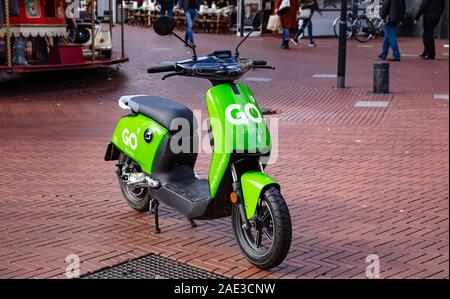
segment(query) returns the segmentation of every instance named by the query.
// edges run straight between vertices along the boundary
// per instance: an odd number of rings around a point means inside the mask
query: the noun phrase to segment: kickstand
[[[194,228],[198,226],[194,219],[189,219],[188,217],[188,219],[190,222],[192,228]]]
[[[155,233],[157,234],[161,233],[161,231],[159,225],[159,214],[158,210],[159,202],[155,199],[154,198],[151,202],[151,211],[154,215],[155,223]]]

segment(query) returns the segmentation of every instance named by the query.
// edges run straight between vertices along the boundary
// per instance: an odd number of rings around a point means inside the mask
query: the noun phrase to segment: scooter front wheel
[[[247,229],[243,229],[243,224],[237,204],[233,206],[232,219],[232,224],[235,236],[240,249],[244,255],[251,263],[260,268],[265,269],[269,269],[277,266],[284,260],[288,253],[290,248],[292,237],[292,227],[291,220],[287,204],[277,188],[272,186],[266,189],[259,200],[255,215],[250,220],[251,227]]]

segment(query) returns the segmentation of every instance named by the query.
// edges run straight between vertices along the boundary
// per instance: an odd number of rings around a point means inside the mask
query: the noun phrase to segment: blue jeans
[[[284,41],[289,41],[290,37],[290,32],[289,28],[283,28],[282,37]]]
[[[387,57],[389,49],[389,47],[391,47],[393,52],[393,57],[396,59],[400,59],[401,55],[399,49],[397,38],[396,25],[390,24],[386,24],[384,28],[384,40],[382,52],[380,55],[384,57]]]
[[[173,20],[174,14],[173,9],[171,9],[161,8],[160,15],[161,16],[165,16],[167,12],[167,16],[172,20]]]
[[[194,44],[193,29],[194,25],[194,21],[195,17],[197,14],[196,10],[192,9],[189,9],[184,12],[185,13],[186,21],[186,28],[185,41],[191,44]]]
[[[304,32],[305,28],[306,27],[307,27],[308,33],[308,35],[310,42],[313,42],[313,27],[311,18],[307,19],[304,19],[302,25],[299,29],[297,33],[295,38],[298,39],[299,39],[300,35]]]

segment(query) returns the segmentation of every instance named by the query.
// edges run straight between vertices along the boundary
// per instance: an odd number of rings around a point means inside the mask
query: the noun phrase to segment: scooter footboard
[[[280,190],[280,185],[271,177],[263,173],[256,171],[249,171],[241,176],[241,184],[243,192],[244,202],[246,212],[247,220],[253,217],[256,211],[257,204],[262,192],[269,186],[274,186]]]

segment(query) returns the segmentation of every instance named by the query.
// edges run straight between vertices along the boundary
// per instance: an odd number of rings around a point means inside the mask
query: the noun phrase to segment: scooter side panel
[[[206,98],[207,106],[209,114],[212,133],[214,140],[214,150],[209,175],[211,197],[215,196],[229,163],[231,153],[266,153],[270,151],[271,147],[271,141],[269,131],[260,109],[250,89],[242,83],[234,84],[224,84],[213,87],[208,90]]]
[[[214,141],[215,152],[230,153],[265,153],[269,151],[271,147],[271,141],[268,128],[258,104],[249,88],[245,84],[239,83],[234,85],[228,84],[223,84],[210,88],[207,93],[206,99]]]
[[[244,204],[247,218],[249,219],[253,217],[255,213],[258,201],[261,195],[261,193],[267,186],[274,185],[279,189],[280,187],[278,183],[274,179],[267,175],[263,173],[256,171],[249,171],[241,176],[241,183],[243,192],[244,200]]]
[[[139,164],[144,172],[151,175],[153,168],[153,164],[161,144],[169,131],[148,117],[141,115],[129,115],[120,119],[116,126],[115,130],[112,136],[112,143],[134,161]],[[149,128],[152,132],[152,138],[148,143],[144,138],[144,134]]]

